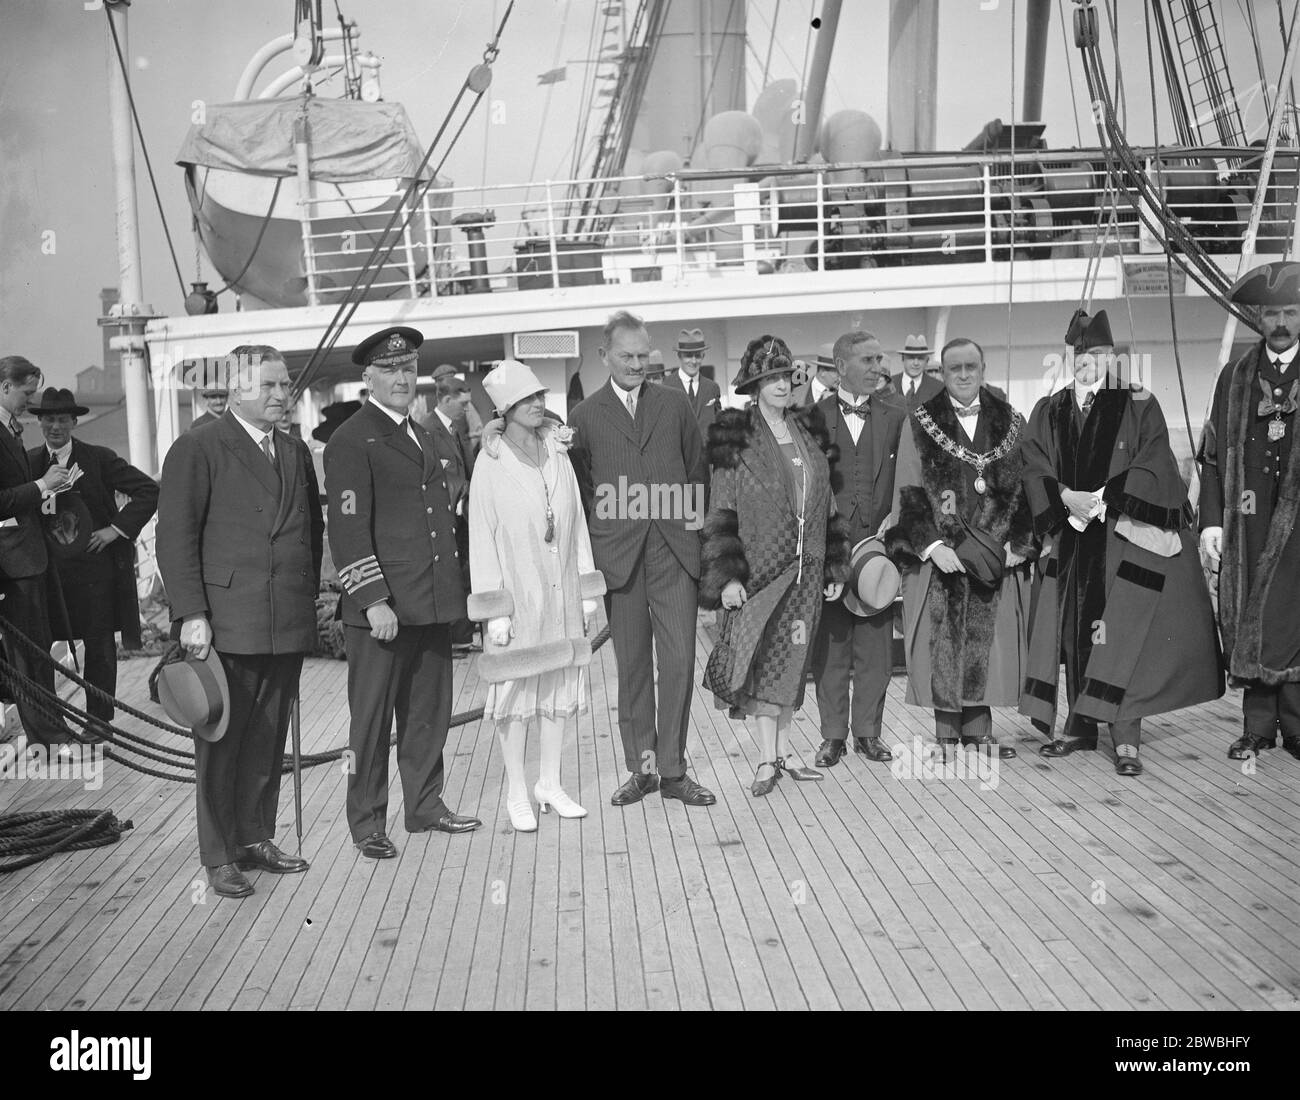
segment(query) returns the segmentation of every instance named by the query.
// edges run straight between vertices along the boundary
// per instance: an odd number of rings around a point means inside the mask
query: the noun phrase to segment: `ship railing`
[[[1163,243],[1133,208],[1125,192],[1137,195],[1137,180],[1109,174],[1102,149],[907,157],[853,164],[784,166],[737,172],[685,171],[666,176],[443,188],[420,203],[370,289],[370,297],[417,297],[664,281],[679,283],[738,274],[805,273],[866,268],[1141,255],[1163,252]],[[1206,252],[1239,253],[1258,181],[1259,150],[1207,147],[1136,151],[1146,175],[1163,194],[1168,212]],[[357,197],[313,199],[308,263],[317,301],[334,303],[351,285],[389,219],[392,203],[375,201],[369,213],[356,213]],[[1282,148],[1274,161],[1256,244],[1258,254],[1286,252],[1293,234],[1300,181],[1300,151]],[[596,191],[599,199],[581,204],[574,196]],[[1161,216],[1140,200],[1153,223]]]

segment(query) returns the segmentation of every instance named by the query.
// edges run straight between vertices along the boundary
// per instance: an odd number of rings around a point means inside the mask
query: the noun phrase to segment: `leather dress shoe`
[[[241,847],[238,851],[237,865],[241,870],[256,869],[263,870],[278,874],[288,874],[305,872],[309,866],[307,861],[299,857],[291,856],[279,849],[269,838],[255,844]]]
[[[1136,777],[1141,775],[1144,767],[1136,756],[1119,756],[1116,760],[1115,769],[1117,774],[1124,777]]]
[[[854,737],[854,751],[863,754],[869,759],[876,762],[890,762],[893,758],[892,752],[886,747],[878,736],[871,737]]]
[[[229,863],[207,868],[209,884],[220,897],[242,898],[254,893],[253,887],[235,864]]]
[[[979,738],[962,738],[962,744],[983,751],[991,757],[996,749],[999,759],[1013,759],[1018,756],[1018,752],[1013,746],[1001,745],[993,734],[989,733]]]
[[[1230,759],[1241,760],[1253,756],[1258,756],[1262,751],[1273,748],[1275,743],[1273,739],[1258,737],[1247,734],[1232,743],[1227,754]]]
[[[821,742],[814,759],[815,765],[820,768],[829,768],[835,766],[846,753],[846,743],[844,739],[826,739]]]
[[[1098,742],[1085,739],[1066,740],[1062,739],[1056,739],[1047,744],[1040,746],[1039,751],[1040,756],[1051,758],[1064,757],[1078,751],[1096,751]]]
[[[429,826],[414,831],[422,832],[427,831],[439,831],[450,834],[456,834],[465,833],[481,827],[482,823],[479,819],[469,816],[459,815],[450,811],[446,811]]]
[[[371,859],[382,859],[395,858],[398,853],[394,843],[382,832],[376,832],[366,836],[362,840],[355,842],[355,846],[363,857]]]
[[[761,763],[756,770],[755,777],[751,785],[751,795],[756,798],[766,796],[774,790],[781,776],[781,770],[780,761]],[[765,778],[759,778],[760,773],[765,769],[771,769],[770,774]]]
[[[998,755],[1000,759],[1016,759],[1018,756],[1018,751],[1014,746],[998,744]]]
[[[1282,739],[1282,749],[1294,757],[1300,760],[1300,737],[1288,737],[1284,736]]]
[[[684,775],[676,778],[661,778],[660,785],[661,796],[666,799],[677,799],[690,806],[710,806],[716,804],[716,796],[689,776]]]
[[[798,766],[791,767],[785,757],[779,757],[776,762],[779,769],[797,782],[819,782],[824,781],[825,776],[815,769]]]
[[[611,805],[622,806],[633,804],[659,789],[660,781],[657,774],[632,773],[624,783],[611,797]]]

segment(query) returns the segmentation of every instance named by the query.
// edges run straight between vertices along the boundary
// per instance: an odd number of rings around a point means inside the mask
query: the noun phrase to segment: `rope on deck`
[[[60,852],[98,847],[116,843],[124,832],[134,827],[130,820],[120,821],[109,811],[64,809],[0,816],[0,857],[19,857],[0,862],[0,874],[13,872],[32,865]]]

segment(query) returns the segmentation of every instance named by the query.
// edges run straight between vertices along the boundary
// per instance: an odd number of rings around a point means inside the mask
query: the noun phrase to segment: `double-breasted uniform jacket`
[[[895,469],[900,438],[908,413],[906,405],[891,387],[871,395],[868,419],[856,445],[841,417],[836,394],[829,394],[816,405],[839,457],[832,467],[831,484],[839,516],[845,521],[852,545],[877,533],[892,508]]]
[[[159,487],[157,482],[109,449],[73,438],[67,466],[78,466],[83,474],[68,492],[78,494],[86,504],[95,530],[112,525],[125,535],[97,554],[89,551],[56,562],[69,614],[71,639],[84,637],[87,624],[111,624],[112,630],[121,632],[123,647],[136,650],[142,646],[135,567],[135,541],[158,507]],[[28,452],[33,478],[42,477],[52,464],[48,446],[43,445]],[[120,493],[130,499],[119,509],[115,495]]]
[[[570,422],[577,434],[570,453],[588,519],[594,562],[611,590],[623,587],[631,576],[653,524],[689,576],[697,580],[700,573],[700,533],[687,527],[688,518],[683,514],[647,518],[603,514],[609,509],[595,507],[598,494],[618,494],[622,488],[641,486],[645,491],[676,486],[702,505],[706,471],[703,443],[697,421],[684,394],[664,386],[642,385],[633,423],[629,421],[626,409],[607,383],[574,409]]]
[[[693,398],[689,395],[678,370],[672,370],[665,374],[663,385],[686,395],[701,432],[702,439],[707,442],[709,429],[716,421],[721,411],[721,391],[717,382],[700,373],[695,380],[696,392]]]
[[[1044,540],[1037,566],[1030,631],[1030,663],[1020,709],[1045,730],[1054,726],[1061,662],[1067,662],[1067,692],[1075,714],[1109,724],[1170,711],[1220,697],[1224,683],[1213,613],[1190,524],[1191,512],[1158,402],[1148,390],[1132,389],[1109,376],[1096,394],[1090,413],[1082,415],[1072,386],[1040,400],[1032,412],[1023,443],[1026,490],[1037,536]],[[1069,525],[1061,488],[1102,493],[1107,515],[1079,532]],[[1073,631],[1065,631],[1067,603],[1072,601]]]
[[[964,705],[1018,705],[1026,669],[1026,638],[1030,596],[1029,561],[1005,572],[996,587],[983,586],[960,572],[946,574],[920,555],[937,540],[956,549],[968,536],[969,526],[1028,560],[1034,549],[1033,525],[1023,483],[1024,463],[1020,445],[1025,423],[1009,404],[982,388],[978,395],[980,411],[973,440],[962,429],[945,387],[920,406],[941,435],[979,455],[994,451],[1015,431],[1008,453],[984,466],[984,493],[975,491],[976,468],[949,453],[913,413],[902,436],[895,480],[894,525],[885,532],[885,547],[902,572],[909,704],[959,711]]]
[[[466,618],[466,597],[456,539],[455,505],[433,436],[415,421],[409,421],[419,441],[419,448],[386,413],[368,403],[333,432],[324,452],[330,549],[341,583],[340,616],[347,626],[368,627],[364,608],[387,599],[402,625],[448,624]]]
[[[741,609],[721,612],[718,658],[711,657],[704,682],[720,700],[739,706],[748,698],[780,706],[801,706],[806,675],[821,614],[824,585],[846,581],[850,548],[846,526],[836,517],[830,487],[829,438],[819,412],[812,408],[788,417],[787,422],[798,438],[804,489],[802,559],[799,544],[799,491],[787,468],[790,464],[755,406],[745,410],[724,410],[710,433],[710,461],[713,468],[712,496],[704,533],[699,604],[706,609],[718,609],[723,588],[734,579],[745,586],[748,601]]]
[[[1300,501],[1300,448],[1293,443],[1300,418],[1286,397],[1298,379],[1295,362],[1283,376],[1274,368],[1263,341],[1221,371],[1203,444],[1199,526],[1223,528],[1218,612],[1229,673],[1238,680],[1271,685],[1300,681],[1300,529],[1296,522]],[[1281,438],[1269,439],[1269,424],[1277,420],[1283,427]]]
[[[281,431],[272,432],[279,475],[231,411],[216,421],[180,435],[163,462],[155,550],[174,621],[207,612],[218,652],[248,655],[309,653],[317,643],[316,603],[322,554],[323,524],[313,463],[305,443]]]

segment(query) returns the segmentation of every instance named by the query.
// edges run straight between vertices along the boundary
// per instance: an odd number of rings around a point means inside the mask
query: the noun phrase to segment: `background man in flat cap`
[[[1203,441],[1199,516],[1202,549],[1219,565],[1219,617],[1229,674],[1244,685],[1242,736],[1232,744],[1227,755],[1239,760],[1274,746],[1280,727],[1283,749],[1300,758],[1300,537],[1296,511],[1300,495],[1300,448],[1294,446],[1300,385],[1297,339],[1300,335],[1300,264],[1265,264],[1239,281],[1233,300],[1258,308],[1263,339],[1220,372]]]
[[[190,425],[191,429],[214,422],[220,418],[226,410],[229,398],[229,392],[227,386],[215,385],[209,385],[200,392],[206,410],[195,418]]]
[[[707,347],[702,330],[698,329],[681,330],[677,340],[676,351],[679,367],[676,371],[667,372],[664,377],[664,385],[686,393],[701,433],[701,439],[707,441],[709,426],[714,423],[720,408],[721,391],[718,383],[701,373]]]
[[[416,393],[420,332],[401,327],[383,330],[362,341],[353,352],[371,398],[333,433],[324,451],[330,549],[343,589],[339,610],[345,627],[351,719],[349,741],[356,765],[347,785],[347,819],[356,848],[368,859],[393,858],[398,852],[387,834],[389,736],[396,715],[397,763],[403,787],[406,832],[467,832],[482,822],[455,814],[443,803],[444,749],[451,714],[452,690],[451,624],[466,618],[466,596],[456,538],[455,500],[433,436],[407,415]]]
[[[665,796],[696,806],[713,805],[716,797],[686,774],[685,750],[694,667],[697,592],[700,569],[700,530],[688,528],[685,514],[650,517],[623,506],[613,516],[589,507],[599,489],[603,495],[625,484],[657,496],[656,486],[677,490],[670,499],[697,501],[702,511],[706,467],[700,430],[686,398],[668,387],[643,384],[650,351],[650,339],[640,318],[618,311],[605,325],[600,357],[610,371],[610,380],[574,409],[570,420],[577,434],[570,454],[588,515],[594,562],[607,579],[606,606],[618,669],[619,728],[630,778],[612,795],[612,805],[630,805],[658,789]]]
[[[47,587],[48,555],[41,513],[42,500],[68,483],[68,470],[61,468],[49,470],[39,477],[33,474],[22,440],[21,417],[42,380],[39,368],[21,356],[0,357],[0,614],[44,651],[51,646],[50,602]],[[73,739],[63,720],[46,717],[20,698],[17,707],[28,740],[46,745],[67,744]],[[49,693],[55,690],[53,665],[31,655],[20,642],[4,641],[5,657],[16,671],[32,679]]]
[[[284,359],[274,347],[245,345],[230,353],[239,366],[227,411],[216,421],[182,434],[167,453],[161,478],[155,551],[174,620],[182,623],[180,641],[187,651],[202,659],[211,646],[217,652],[229,684],[231,712],[227,732],[219,741],[195,740],[197,824],[200,855],[216,893],[241,898],[254,892],[241,870],[257,869],[280,874],[306,871],[307,861],[283,853],[274,842],[285,742],[303,659],[317,643],[316,603],[322,557],[323,523],[313,462],[304,442],[275,429],[289,402],[290,378]]]
[[[1040,755],[1055,758],[1098,747],[1098,721],[1110,724],[1118,774],[1132,778],[1143,772],[1138,756],[1142,718],[1214,699],[1223,694],[1223,680],[1209,596],[1195,550],[1187,492],[1171,449],[1163,416],[1155,396],[1110,372],[1114,344],[1105,310],[1092,317],[1079,310],[1065,335],[1075,354],[1072,384],[1037,401],[1024,436],[1025,483],[1036,536],[1042,540],[1029,640],[1029,664],[1020,709],[1043,731],[1054,732],[1061,663],[1065,663],[1068,714],[1061,736],[1040,748]]]
[[[894,388],[904,399],[910,411],[941,393],[945,388],[943,382],[925,372],[933,354],[924,335],[908,335],[902,348],[897,351],[901,359],[902,370],[892,377]]]
[[[62,587],[69,620],[67,638],[84,640],[84,675],[89,682],[112,697],[118,680],[114,631],[121,631],[124,648],[140,650],[142,644],[135,567],[135,540],[158,508],[159,484],[107,448],[88,444],[72,436],[79,417],[89,410],[77,405],[70,390],[51,387],[45,390],[38,407],[30,409],[37,415],[46,443],[28,452],[32,473],[40,478],[53,466],[80,470],[80,476],[56,503],[61,507],[74,496],[84,503],[92,528],[83,550],[55,555],[54,562]],[[86,710],[91,716],[111,721],[114,715],[113,703],[88,695]],[[117,493],[129,498],[121,508],[117,503]]]

